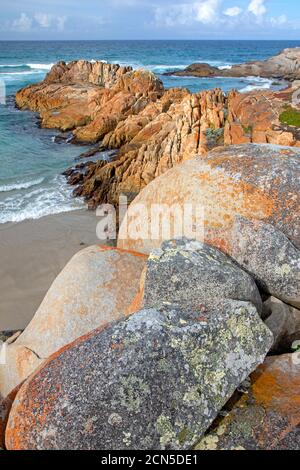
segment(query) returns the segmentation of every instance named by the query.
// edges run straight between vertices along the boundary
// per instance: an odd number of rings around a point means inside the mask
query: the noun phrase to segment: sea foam
[[[20,192],[14,197],[7,197],[0,202],[0,224],[10,222],[20,222],[29,219],[38,219],[44,216],[77,210],[85,206],[80,198],[76,199],[72,198],[72,193],[73,189],[67,185],[63,177],[57,176],[49,183],[48,187],[44,187],[30,191]]]
[[[16,190],[28,189],[31,187],[36,186],[40,184],[44,181],[45,178],[40,178],[38,179],[26,182],[19,182],[11,184],[5,185],[0,186],[0,193],[3,192],[10,192]]]
[[[251,81],[251,84],[250,84],[243,88],[239,90],[242,93],[251,92],[249,91],[257,90],[270,89],[272,86],[273,82],[274,81],[269,79],[258,77],[247,77],[245,78],[247,81]]]

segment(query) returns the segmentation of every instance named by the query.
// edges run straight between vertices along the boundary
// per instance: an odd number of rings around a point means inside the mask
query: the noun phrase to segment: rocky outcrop
[[[126,317],[127,311],[139,290],[140,277],[148,257],[139,254],[126,252],[106,247],[93,246],[83,250],[74,256],[54,282],[31,322],[22,334],[12,343],[7,345],[6,354],[6,363],[0,366],[0,392],[5,397],[17,386],[21,383],[47,358],[61,348],[85,334],[109,322]]]
[[[58,128],[64,131],[72,130],[76,139],[83,141],[94,142],[99,140],[115,128],[119,121],[125,119],[127,115],[138,114],[150,102],[162,96],[164,90],[161,81],[148,71],[134,71],[129,67],[125,67],[97,62],[92,64],[85,61],[78,61],[68,64],[60,63],[53,67],[43,82],[28,87],[19,91],[16,95],[16,104],[23,109],[29,109],[40,113],[42,126],[49,128]]]
[[[30,86],[17,93],[16,100],[19,107],[39,112],[42,126],[73,132],[73,140],[93,143],[102,142],[92,153],[100,149],[119,149],[112,161],[84,162],[67,171],[68,182],[76,187],[74,195],[84,197],[91,208],[106,202],[117,205],[120,193],[126,193],[131,200],[150,182],[177,164],[197,154],[204,155],[212,148],[225,144],[264,143],[300,146],[300,136],[296,118],[289,115],[300,112],[297,107],[292,107],[292,98],[296,88],[291,88],[283,92],[257,91],[243,94],[233,91],[227,96],[219,89],[192,94],[182,88],[164,91],[162,83],[150,72],[96,62],[77,61],[69,64],[61,63],[55,65],[42,83]]]
[[[285,109],[291,105],[294,88],[284,92],[260,91],[243,94],[233,91],[227,97],[219,90],[190,95],[186,90],[168,90],[162,98],[155,103],[150,103],[138,116],[130,116],[104,137],[103,144],[109,148],[120,148],[116,159],[109,164],[101,162],[87,165],[85,169],[74,167],[69,178],[70,184],[79,185],[73,194],[83,196],[92,208],[103,202],[118,204],[119,193],[125,193],[133,197],[150,182],[177,164],[197,154],[205,156],[208,151],[216,146],[248,143],[277,144],[300,147],[300,132],[293,120],[285,122]],[[291,108],[297,113],[297,108]]]
[[[85,85],[89,84],[107,88],[111,88],[117,84],[122,76],[129,72],[132,72],[132,67],[126,66],[127,67],[122,67],[117,64],[109,64],[105,62],[90,62],[82,60],[79,60],[68,63],[62,62],[57,63],[46,76],[45,83],[51,84],[55,83],[64,84],[78,84]]]
[[[121,142],[127,142],[120,148],[117,159],[109,163],[101,161],[88,166],[82,177],[82,181],[75,194],[79,196],[84,196],[89,203],[90,207],[94,207],[103,202],[118,204],[119,195],[122,193],[135,195],[155,178],[182,161],[197,153],[205,153],[208,147],[206,133],[207,129],[213,128],[220,129],[224,126],[224,109],[225,97],[221,90],[190,95],[187,91],[174,89],[167,92],[162,99],[153,104],[149,104],[139,116],[131,116],[117,126],[116,130],[106,136],[103,142],[112,147]],[[79,170],[75,169],[70,178],[77,174]]]
[[[299,127],[296,122],[286,120],[284,117],[285,110],[290,107],[293,101],[293,95],[297,88],[289,88],[281,92],[263,91],[250,92],[244,94],[233,91],[228,94],[228,117],[225,125],[224,134],[224,143],[228,145],[232,145],[244,143],[265,143],[288,146],[300,147],[300,132]],[[300,108],[294,102],[294,112],[300,114]]]
[[[189,66],[184,70],[167,72],[166,75],[205,77],[245,77],[250,76],[268,78],[284,79],[292,81],[300,79],[300,47],[295,48],[285,49],[279,54],[264,61],[257,61],[233,66],[229,69],[220,69],[204,63],[196,63]]]
[[[212,429],[200,442],[196,447],[197,450],[298,450],[300,445],[300,435],[299,431],[300,419],[300,357],[299,353],[267,358],[264,365],[260,366],[251,377],[251,383],[247,393],[237,394],[237,402],[231,401],[224,410],[225,417],[220,417]]]
[[[216,67],[210,65],[206,63],[193,63],[187,67],[183,70],[179,70],[169,71],[163,75],[170,76],[187,77],[192,76],[201,78],[223,76],[224,72],[220,69]]]
[[[263,289],[287,302],[297,306],[299,301],[299,278],[297,274],[299,259],[300,232],[298,212],[299,204],[299,155],[297,151],[253,145],[215,149],[204,159],[197,157],[178,165],[148,185],[129,207],[127,215],[120,229],[118,247],[148,253],[154,248],[158,248],[164,238],[176,238],[187,232],[193,232],[195,238],[217,247],[234,258],[255,277],[259,280]],[[241,217],[250,223],[244,223],[242,233],[240,223]],[[153,207],[164,209],[161,215],[158,210],[153,213]]]
[[[25,383],[18,394],[11,411],[6,432],[6,445],[8,449],[88,449],[117,450],[188,449],[196,443],[236,388],[263,359],[272,343],[272,336],[260,320],[255,308],[248,302],[228,301],[222,308],[206,311],[184,310],[165,306],[158,309],[142,310],[126,320],[100,330],[66,348],[48,361],[45,366]]]

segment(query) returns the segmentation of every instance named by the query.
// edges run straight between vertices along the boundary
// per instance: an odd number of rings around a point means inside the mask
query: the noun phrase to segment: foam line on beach
[[[11,184],[5,185],[0,186],[0,192],[10,192],[16,190],[28,189],[34,186],[36,186],[42,183],[45,179],[44,177],[38,179],[26,182],[15,183]]]

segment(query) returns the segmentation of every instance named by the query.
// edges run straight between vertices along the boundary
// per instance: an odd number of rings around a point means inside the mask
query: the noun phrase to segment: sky
[[[300,40],[300,0],[0,0],[0,40],[63,40],[88,39],[92,40],[103,39],[293,39]]]

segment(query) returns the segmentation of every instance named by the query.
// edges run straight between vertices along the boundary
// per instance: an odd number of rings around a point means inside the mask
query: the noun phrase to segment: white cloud
[[[231,17],[235,17],[241,14],[243,10],[239,7],[237,6],[226,9],[223,13],[224,13],[224,15]]]
[[[31,29],[32,23],[32,19],[25,13],[21,13],[20,17],[12,22],[12,29],[18,31],[23,32],[30,31]]]
[[[45,28],[49,28],[51,25],[53,19],[53,15],[48,14],[44,13],[36,13],[34,16],[35,21],[42,27]]]
[[[220,0],[205,0],[207,1],[197,2],[194,5],[194,6],[196,14],[196,20],[204,24],[209,24],[214,23],[217,17],[217,10],[219,6],[220,2]]]
[[[218,20],[219,14],[218,9],[222,0],[202,0],[189,3],[183,3],[166,7],[160,6],[156,8],[155,16],[157,24],[164,24],[168,26],[174,26],[177,24],[190,24],[194,22],[198,22],[204,24],[214,24]]]
[[[288,19],[286,15],[282,15],[278,17],[272,17],[270,20],[271,24],[274,26],[280,26],[285,25],[288,21]]]
[[[63,31],[67,20],[67,16],[57,16],[52,14],[44,13],[36,13],[32,16],[29,16],[25,13],[21,13],[19,18],[12,21],[6,21],[4,29],[14,31],[23,32],[27,32],[36,30],[39,28],[52,30],[57,31]]]
[[[38,26],[45,29],[55,29],[59,31],[65,30],[64,29],[65,23],[67,19],[65,16],[57,16],[52,14],[44,13],[39,13],[41,12],[34,14],[34,19]]]
[[[60,17],[56,17],[56,23],[58,31],[62,31],[64,30],[66,21],[67,21],[67,17],[65,16],[58,16]]]
[[[265,0],[251,0],[251,1],[248,7],[248,11],[252,13],[257,17],[262,17],[267,11],[267,9],[265,5]]]

